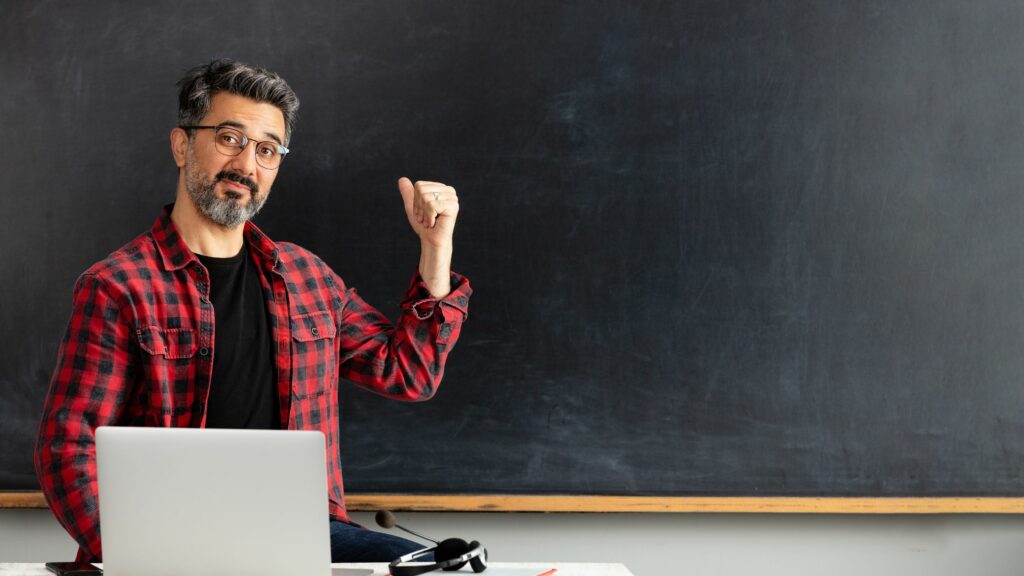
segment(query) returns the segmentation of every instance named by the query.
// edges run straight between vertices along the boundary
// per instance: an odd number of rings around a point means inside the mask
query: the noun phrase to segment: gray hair
[[[261,68],[227,59],[217,59],[189,70],[177,84],[179,88],[179,103],[178,120],[179,126],[198,125],[209,110],[212,96],[219,92],[225,92],[249,98],[258,102],[266,102],[279,108],[283,113],[285,124],[284,144],[287,146],[295,126],[299,104],[299,99],[284,79],[274,73]]]

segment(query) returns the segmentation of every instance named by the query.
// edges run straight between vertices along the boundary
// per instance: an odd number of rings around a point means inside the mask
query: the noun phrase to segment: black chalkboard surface
[[[68,313],[73,281],[86,267],[149,227],[162,205],[172,200],[176,174],[166,138],[175,121],[175,82],[186,68],[222,55],[268,67],[286,77],[304,102],[289,155],[258,224],[273,238],[298,242],[319,254],[369,301],[394,316],[419,251],[403,214],[394,180],[401,176],[451,183],[462,197],[454,266],[475,284],[470,316],[437,398],[421,405],[390,402],[345,385],[342,390],[344,475],[350,492],[677,495],[1024,496],[1024,169],[1024,4],[998,1],[684,1],[680,2],[326,1],[317,2],[6,2],[0,21],[0,121],[5,138],[0,161],[0,490],[37,490],[30,457],[39,413]]]

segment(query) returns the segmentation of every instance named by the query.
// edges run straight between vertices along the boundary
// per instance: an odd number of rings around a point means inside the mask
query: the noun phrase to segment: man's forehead
[[[211,106],[202,122],[216,124],[230,124],[250,131],[250,136],[268,136],[282,142],[285,131],[285,124],[283,112],[275,105],[265,102],[261,102],[242,96],[225,92],[217,92],[211,98]]]

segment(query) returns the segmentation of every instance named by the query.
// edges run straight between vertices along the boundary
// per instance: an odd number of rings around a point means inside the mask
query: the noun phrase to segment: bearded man
[[[405,401],[427,400],[437,391],[447,358],[467,313],[471,287],[465,278],[450,271],[453,232],[460,205],[454,188],[440,183],[400,179],[397,184],[408,220],[421,242],[420,260],[395,325],[364,301],[318,257],[295,244],[272,241],[250,221],[264,205],[289,149],[300,101],[285,81],[271,71],[228,60],[217,60],[188,71],[180,83],[178,124],[170,133],[170,149],[179,173],[175,202],[164,209],[150,229],[84,272],[75,283],[72,313],[46,400],[35,451],[36,472],[53,513],[80,545],[79,561],[102,561],[94,430],[103,425],[317,430],[325,434],[329,481],[328,508],[333,562],[386,562],[422,546],[395,536],[366,530],[351,522],[346,512],[339,452],[338,379],[343,378],[376,393]]]

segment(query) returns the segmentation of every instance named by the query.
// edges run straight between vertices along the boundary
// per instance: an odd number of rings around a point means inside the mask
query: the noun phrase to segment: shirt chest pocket
[[[193,409],[197,374],[197,361],[202,353],[199,348],[198,331],[191,329],[168,329],[150,325],[137,328],[137,339],[140,350],[138,372],[139,385],[134,389],[135,405],[147,407],[150,416],[158,420],[172,415],[187,418]]]
[[[169,360],[192,358],[195,354],[197,349],[197,340],[195,331],[190,329],[166,329],[155,326],[146,326],[137,330],[139,346],[147,353],[152,356],[161,356]]]
[[[333,388],[337,378],[335,340],[337,327],[330,312],[321,311],[290,317],[293,350],[292,359],[292,384],[294,397],[301,399],[320,395]]]

